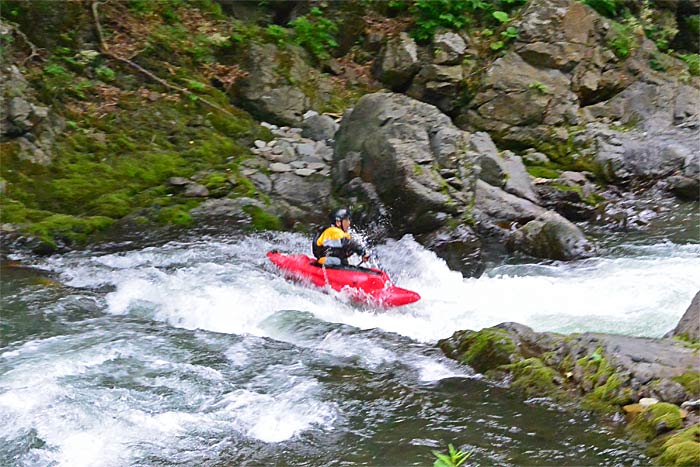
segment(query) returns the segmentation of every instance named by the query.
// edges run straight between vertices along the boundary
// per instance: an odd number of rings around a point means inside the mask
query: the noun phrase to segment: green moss
[[[457,357],[460,362],[470,366],[476,371],[483,373],[491,369],[495,369],[502,365],[511,364],[511,355],[517,354],[517,348],[506,331],[494,328],[487,328],[476,332],[469,331],[460,337],[456,351],[457,349]]]
[[[88,211],[95,215],[104,216],[117,219],[127,215],[132,210],[131,197],[128,192],[122,191],[121,192],[109,193],[101,195],[93,202],[88,207]]]
[[[667,466],[692,467],[700,465],[700,443],[691,441],[683,441],[668,447],[660,457],[658,460],[661,465]]]
[[[667,431],[682,428],[683,424],[680,408],[673,404],[661,402],[648,407],[641,413],[626,427],[633,437],[641,440],[648,441],[652,440],[657,434],[657,427],[660,423],[664,424]]]
[[[61,240],[73,244],[80,244],[84,243],[89,235],[98,231],[103,230],[110,226],[114,221],[106,217],[97,216],[82,218],[60,214],[53,214],[32,225],[28,228],[28,233],[33,236],[52,247],[56,247],[56,241]]]
[[[283,226],[281,220],[276,216],[267,212],[256,206],[246,206],[242,209],[252,217],[252,226],[254,230],[282,230]]]
[[[189,213],[190,207],[186,205],[176,205],[174,206],[166,207],[159,210],[157,217],[158,222],[167,225],[175,225],[184,227],[191,226],[194,222],[190,214]]]
[[[700,465],[700,425],[696,424],[670,436],[656,439],[652,442],[647,450],[647,454],[652,457],[659,457],[657,463],[670,466],[695,466]]]
[[[529,174],[534,177],[541,178],[554,179],[559,178],[560,172],[554,169],[542,166],[529,166],[525,168]]]
[[[700,396],[700,372],[686,372],[684,374],[670,378],[674,381],[677,382],[683,386],[687,393],[691,394],[694,396]]]
[[[533,357],[512,364],[501,366],[500,369],[509,371],[513,377],[512,387],[523,391],[529,396],[558,396],[559,390],[557,383],[557,373],[551,368],[547,366],[538,358]]]

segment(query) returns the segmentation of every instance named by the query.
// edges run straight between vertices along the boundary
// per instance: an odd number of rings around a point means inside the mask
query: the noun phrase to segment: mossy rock
[[[632,437],[638,439],[646,441],[650,441],[662,432],[682,428],[683,422],[680,408],[673,404],[662,402],[649,406],[632,421],[627,427]]]
[[[695,425],[669,436],[657,439],[653,441],[647,450],[647,454],[652,457],[656,457],[656,463],[665,466],[695,466],[700,465],[700,425]]]
[[[551,368],[547,366],[538,358],[533,357],[511,364],[503,366],[499,368],[505,370],[512,374],[513,380],[511,387],[521,390],[528,396],[553,397],[557,398],[561,396],[561,391],[559,388],[559,376],[557,372]]]
[[[437,344],[447,355],[458,360],[462,363],[470,366],[476,371],[482,373],[512,363],[514,354],[517,356],[517,347],[507,332],[503,330],[494,328],[487,328],[479,331],[461,331],[456,333],[449,339],[441,341]]]
[[[254,230],[282,230],[283,226],[282,222],[279,217],[269,213],[262,209],[256,206],[249,205],[243,207],[243,211],[250,215],[252,219],[251,226]]]
[[[683,374],[671,378],[672,380],[681,384],[688,394],[692,394],[694,396],[700,396],[700,372],[687,372]]]

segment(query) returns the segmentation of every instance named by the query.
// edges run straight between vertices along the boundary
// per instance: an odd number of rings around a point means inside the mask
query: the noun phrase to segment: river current
[[[608,332],[657,338],[673,328],[700,287],[700,243],[693,232],[679,240],[670,235],[611,242],[603,256],[569,263],[509,261],[490,266],[482,277],[465,279],[409,236],[375,246],[377,260],[399,286],[418,291],[423,300],[405,307],[383,311],[351,304],[343,294],[328,293],[283,279],[263,255],[272,248],[290,252],[308,252],[310,239],[300,234],[284,233],[207,237],[150,245],[126,244],[117,249],[80,251],[43,258],[17,257],[26,267],[3,266],[0,365],[0,466],[54,466],[433,465],[432,450],[445,451],[448,443],[474,452],[467,465],[646,465],[642,449],[626,441],[615,427],[587,415],[569,413],[542,399],[527,400],[444,357],[434,343],[460,329],[479,329],[512,320],[545,332]]]

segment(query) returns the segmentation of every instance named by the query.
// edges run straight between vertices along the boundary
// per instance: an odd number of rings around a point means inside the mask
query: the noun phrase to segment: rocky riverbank
[[[507,323],[477,331],[459,331],[438,344],[445,354],[467,365],[489,378],[521,391],[525,397],[549,400],[567,407],[588,410],[609,415],[615,420],[626,424],[626,429],[633,440],[648,443],[649,456],[656,457],[660,465],[699,465],[700,459],[700,292],[698,292],[677,327],[662,339],[654,339],[591,333],[564,335],[545,332],[539,333],[516,323]]]

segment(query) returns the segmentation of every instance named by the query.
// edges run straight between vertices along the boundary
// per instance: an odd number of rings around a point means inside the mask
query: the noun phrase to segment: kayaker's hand
[[[371,257],[367,254],[366,254],[362,256],[362,260],[363,264],[364,262],[368,262],[370,258]]]

